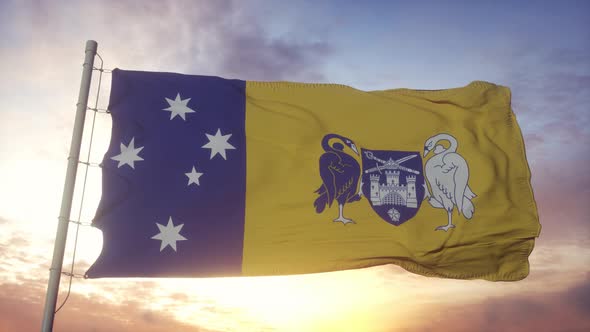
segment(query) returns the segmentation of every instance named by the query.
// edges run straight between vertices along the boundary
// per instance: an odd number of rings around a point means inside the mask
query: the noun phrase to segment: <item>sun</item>
[[[238,329],[242,331],[260,331],[262,325],[283,331],[346,331],[375,330],[371,327],[375,309],[374,305],[375,301],[385,300],[383,291],[378,287],[372,286],[379,277],[372,271],[352,271],[292,276],[195,279],[176,279],[164,282],[166,287],[160,288],[161,292],[181,292],[187,296],[182,304],[176,302],[174,316],[181,322],[202,326],[206,323],[210,328],[229,329]]]

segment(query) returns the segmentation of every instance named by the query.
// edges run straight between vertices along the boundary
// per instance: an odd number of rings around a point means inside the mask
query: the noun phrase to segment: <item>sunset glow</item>
[[[535,196],[543,228],[530,258],[531,272],[526,279],[516,282],[489,282],[478,280],[451,280],[422,277],[392,266],[320,274],[272,277],[191,279],[74,279],[68,303],[56,314],[55,331],[369,331],[590,331],[590,176],[587,170],[590,158],[590,10],[588,1],[547,2],[494,1],[486,3],[426,1],[401,3],[386,1],[347,2],[335,1],[139,1],[8,1],[0,3],[0,71],[4,74],[0,82],[0,328],[0,332],[36,331],[40,328],[73,123],[85,41],[94,38],[107,68],[187,73],[253,80],[277,80],[343,83],[365,91],[398,88],[441,89],[463,86],[477,79],[511,87],[512,105],[525,140]],[[90,224],[101,194],[101,168],[89,167],[83,206],[79,211],[85,168],[80,165],[71,219]],[[103,238],[99,230],[80,225],[74,271],[80,277],[100,253]],[[90,163],[99,163],[108,145],[111,126],[109,115],[97,114]],[[71,268],[76,226],[71,223],[63,270]],[[107,108],[110,76],[104,73],[98,107]],[[81,157],[87,157],[92,113],[88,113]],[[65,299],[69,279],[63,275],[58,305]]]

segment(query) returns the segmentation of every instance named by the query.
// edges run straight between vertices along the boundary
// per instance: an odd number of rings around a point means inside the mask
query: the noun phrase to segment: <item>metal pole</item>
[[[46,296],[42,326],[42,332],[51,332],[53,328],[53,324],[63,262],[63,258],[65,249],[74,189],[81,144],[82,141],[85,118],[95,56],[97,51],[97,42],[89,39],[86,43],[85,56],[77,106],[74,126],[73,130],[67,169],[57,230],[51,267]]]

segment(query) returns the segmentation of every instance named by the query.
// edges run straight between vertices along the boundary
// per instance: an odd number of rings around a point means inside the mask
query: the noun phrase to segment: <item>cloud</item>
[[[526,141],[530,159],[534,163],[542,163],[557,155],[562,164],[581,159],[590,160],[590,146],[584,143],[590,139],[590,79],[590,44],[582,42],[574,44],[562,43],[567,40],[568,36],[548,46],[544,35],[538,35],[545,38],[533,38],[529,35],[523,36],[517,34],[506,41],[505,45],[491,49],[482,49],[486,52],[481,54],[482,62],[491,68],[496,68],[500,83],[510,87],[512,91],[512,106],[517,116]]]
[[[30,242],[25,236],[21,235],[13,235],[9,240],[5,242],[5,244],[10,246],[19,248],[20,247],[25,247],[31,244],[30,243]]]
[[[324,42],[301,43],[291,42],[285,39],[267,40],[257,37],[260,33],[240,34],[235,34],[231,32],[227,38],[230,42],[223,49],[226,55],[222,65],[227,71],[236,75],[254,80],[294,80],[298,79],[310,81],[320,81],[324,79],[322,75],[312,70],[314,62],[329,54],[331,50],[330,45]]]
[[[564,296],[565,300],[570,303],[582,312],[586,312],[586,313],[590,312],[590,278],[582,283],[576,286],[571,288]]]
[[[540,49],[544,62],[545,62],[554,66],[560,66],[573,67],[584,70],[590,70],[590,55],[587,51],[590,47],[587,43],[578,45],[578,48],[556,48],[550,49],[544,48]]]
[[[7,78],[0,81],[3,99],[0,114],[5,121],[18,122],[18,112],[12,117],[8,111],[16,107],[29,110],[52,109],[50,118],[58,114],[69,114],[66,123],[70,122],[78,83],[85,39],[96,39],[99,44],[99,51],[108,68],[119,67],[127,69],[180,72],[231,77],[252,80],[281,80],[288,77],[292,80],[320,80],[322,61],[333,52],[333,47],[326,41],[310,41],[288,34],[276,35],[263,25],[264,18],[255,8],[240,1],[169,1],[148,2],[136,0],[102,2],[81,1],[74,4],[68,1],[55,1],[50,4],[34,1],[16,2],[7,7],[11,13],[1,22],[5,39],[20,41],[7,43],[0,54],[0,68]],[[35,100],[26,98],[33,91]],[[41,112],[33,120],[47,112]]]
[[[534,145],[535,149],[540,148],[540,154],[566,144],[590,153],[590,148],[582,143],[590,138],[590,115],[587,111],[590,106],[590,57],[586,54],[590,53],[590,45],[580,44],[578,48],[561,48],[551,49],[531,47],[523,47],[517,52],[509,56],[501,55],[492,60],[500,67],[512,68],[504,71],[504,84],[511,87],[513,95],[513,106],[526,136],[536,134],[545,137],[544,145]]]
[[[487,300],[477,303],[463,303],[459,305],[453,305],[445,304],[428,306],[417,316],[412,318],[420,321],[407,331],[548,331],[585,331],[590,328],[590,318],[587,314],[589,309],[590,299],[590,279],[587,279],[569,289],[557,292],[548,291],[541,294],[519,294],[507,296],[492,296]]]
[[[252,80],[279,80],[288,77],[292,79],[319,79],[321,59],[331,54],[332,48],[328,43],[301,41],[287,35],[275,36],[264,28],[262,22],[263,18],[255,8],[240,1],[168,1],[148,2],[136,0],[112,1],[107,5],[103,3],[82,2],[75,6],[65,1],[42,7],[35,5],[30,5],[30,17],[39,18],[33,30],[42,37],[51,31],[51,44],[66,45],[68,54],[39,38],[39,43],[53,54],[71,58],[79,56],[83,38],[95,38],[99,43],[99,50],[109,67],[117,66],[127,69],[166,71],[177,71],[189,73],[215,75]],[[63,14],[85,11],[93,15],[82,17],[71,16],[72,20],[62,20]],[[72,27],[77,27],[77,32],[72,36]]]
[[[590,199],[590,174],[584,169],[590,160],[590,118],[590,53],[590,43],[581,43],[573,47],[557,46],[550,48],[528,39],[527,43],[513,45],[501,54],[495,54],[488,59],[488,63],[497,66],[502,74],[504,84],[512,89],[512,105],[515,112],[525,140],[532,176],[533,187],[542,225],[541,240],[547,240],[574,238],[578,242],[581,233],[587,233],[590,227],[586,221],[590,212],[590,208],[586,202]]]
[[[128,302],[121,305],[116,305],[97,301],[93,298],[76,296],[70,298],[67,304],[56,316],[54,328],[59,331],[91,331],[95,332],[108,331],[123,331],[128,330],[152,332],[176,331],[199,332],[213,331],[201,327],[184,324],[172,319],[169,315],[147,310],[139,302]],[[42,321],[43,299],[38,291],[25,285],[7,284],[0,284],[0,291],[3,295],[0,299],[0,331],[34,331],[39,330]]]
[[[586,170],[586,162],[568,157],[566,151],[546,151],[551,155],[540,156],[538,160],[531,163],[532,180],[535,198],[539,212],[542,227],[541,239],[559,239],[574,243],[587,234],[590,226],[587,221],[590,214],[590,207],[587,203],[590,196],[590,177]]]
[[[394,331],[400,324],[390,321],[391,317],[404,318],[403,327],[419,329],[416,325],[404,323],[409,321],[422,322],[438,321],[445,326],[459,325],[458,331],[476,330],[485,319],[500,319],[507,314],[500,310],[493,311],[494,307],[503,305],[505,298],[514,303],[506,310],[516,310],[522,305],[529,307],[537,306],[539,311],[556,318],[551,305],[554,298],[573,303],[582,310],[588,306],[588,283],[579,283],[581,271],[587,266],[588,250],[574,246],[541,245],[536,248],[531,259],[531,275],[523,281],[512,283],[497,283],[427,278],[405,272],[400,267],[386,266],[369,269],[291,277],[196,279],[163,280],[159,279],[120,279],[74,280],[73,292],[65,307],[58,315],[56,329],[65,331],[88,330],[94,326],[99,331],[143,330],[148,331],[164,331],[166,326],[173,330],[196,331],[207,329],[214,331],[235,330],[280,330],[294,324],[303,330],[316,331],[338,326],[375,327],[374,331]],[[8,330],[36,330],[41,314],[47,280],[45,267],[37,265],[36,270],[29,271],[10,282],[3,278],[4,284],[0,286],[0,294],[9,294],[0,300],[0,326]],[[479,320],[465,322],[449,321],[446,313],[466,312]],[[278,314],[278,306],[289,310],[280,313],[281,318],[275,321],[268,311]],[[67,288],[67,278],[62,278],[60,304]],[[548,290],[547,285],[564,288],[573,283],[573,288]],[[531,315],[525,312],[517,325],[529,319]],[[346,303],[362,303],[362,308],[351,306]],[[546,295],[551,303],[538,302]],[[4,309],[11,307],[20,314]],[[18,257],[26,258],[24,250]],[[398,307],[399,303],[406,303],[405,307]],[[495,322],[500,328],[504,322]]]

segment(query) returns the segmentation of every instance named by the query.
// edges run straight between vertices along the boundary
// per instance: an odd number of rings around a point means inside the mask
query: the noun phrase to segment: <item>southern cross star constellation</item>
[[[176,253],[177,249],[177,242],[187,240],[180,232],[184,224],[175,225],[170,216],[166,226],[156,223],[159,233],[151,237],[151,239],[160,240],[160,251],[163,251],[169,245]],[[201,147],[210,150],[210,161],[218,154],[225,160],[227,160],[227,150],[232,150],[237,148],[228,142],[232,135],[231,133],[223,134],[219,127],[215,134],[211,134],[205,133],[208,142]],[[139,154],[145,146],[135,147],[135,137],[132,137],[128,145],[125,145],[122,141],[120,144],[120,153],[110,158],[118,162],[118,168],[127,165],[135,170],[135,161],[145,161]],[[173,120],[177,116],[186,122],[186,114],[196,112],[187,106],[191,98],[183,99],[178,92],[175,99],[164,98],[170,106],[161,110],[170,112],[170,120]],[[190,187],[193,184],[200,187],[200,178],[205,174],[200,167],[194,164],[189,172],[183,174],[189,179],[186,186]]]

